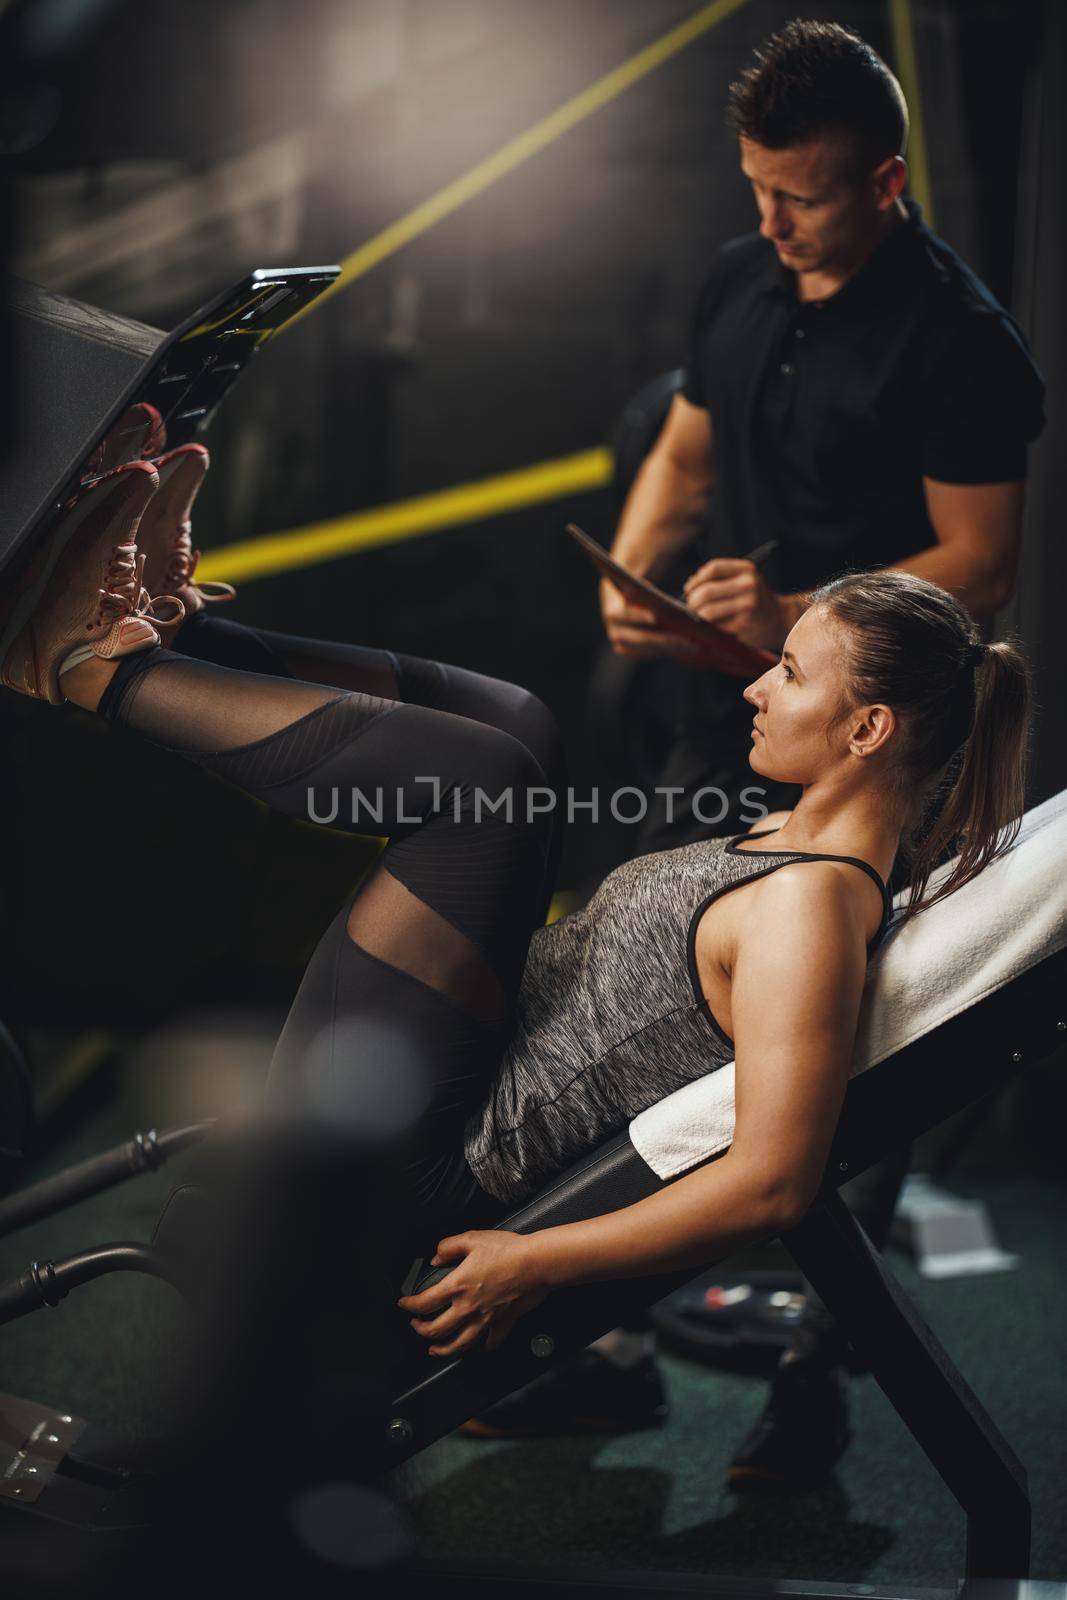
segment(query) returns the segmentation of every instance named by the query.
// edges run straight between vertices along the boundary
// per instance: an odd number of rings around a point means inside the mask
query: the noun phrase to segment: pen
[[[779,548],[779,540],[771,539],[759,545],[749,552],[742,558],[753,563],[759,570],[765,562],[775,555]],[[691,578],[683,584],[683,598],[687,591]]]
[[[775,554],[779,547],[779,541],[774,538],[761,544],[747,553],[744,559],[750,561],[758,568]]]

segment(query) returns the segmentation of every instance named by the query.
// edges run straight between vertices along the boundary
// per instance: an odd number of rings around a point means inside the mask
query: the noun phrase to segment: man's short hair
[[[905,150],[908,128],[907,106],[898,82],[881,57],[853,31],[835,23],[794,19],[755,51],[755,62],[730,86],[727,119],[734,132],[769,149],[788,148],[829,132],[845,131],[852,136],[862,168],[868,170]]]

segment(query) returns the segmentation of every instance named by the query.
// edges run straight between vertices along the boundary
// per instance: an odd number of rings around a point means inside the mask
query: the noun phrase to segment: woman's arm
[[[630,1207],[586,1221],[545,1229],[529,1237],[541,1278],[549,1287],[704,1265],[751,1239],[781,1231],[800,1221],[818,1190],[847,1084],[866,965],[866,939],[861,904],[840,868],[829,862],[784,867],[750,889],[732,957],[731,1009],[736,1050],[735,1133],[724,1157],[692,1172]]]
[[[745,908],[727,957],[732,976],[732,1022],[736,1046],[735,1133],[727,1155],[686,1175],[634,1205],[591,1219],[518,1235],[499,1230],[461,1234],[441,1241],[434,1262],[461,1261],[441,1284],[398,1303],[417,1315],[416,1330],[435,1341],[430,1353],[450,1356],[472,1347],[487,1330],[490,1349],[501,1341],[515,1321],[555,1287],[707,1265],[744,1243],[782,1231],[800,1221],[818,1189],[847,1083],[866,962],[866,937],[862,909],[845,867],[816,862],[785,867],[745,890]]]

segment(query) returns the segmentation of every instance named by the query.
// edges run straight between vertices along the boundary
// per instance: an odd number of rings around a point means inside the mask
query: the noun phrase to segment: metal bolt
[[[409,1442],[414,1436],[414,1431],[410,1422],[400,1417],[395,1417],[388,1422],[387,1433],[390,1443],[401,1444]]]
[[[532,1337],[530,1344],[531,1352],[537,1359],[547,1359],[554,1353],[555,1345],[552,1337],[544,1334]]]
[[[1061,1019],[1056,1022],[1056,1030],[1062,1032],[1067,1031],[1067,1021]]]
[[[73,1421],[72,1416],[68,1415],[61,1415],[58,1420],[63,1424],[69,1424]]]
[[[29,1466],[26,1470],[29,1475],[37,1475],[38,1469],[33,1466]]]
[[[47,1436],[48,1442],[54,1443],[59,1442],[59,1436],[53,1433]]]
[[[21,1486],[15,1485],[11,1491],[14,1496],[20,1496],[23,1494],[23,1490]]]
[[[849,1169],[849,1163],[844,1161],[843,1161],[839,1163],[839,1171],[843,1172],[847,1172]]]
[[[1022,1053],[1018,1051],[1014,1051],[1011,1056],[1011,1060],[1013,1064],[1017,1065],[1022,1063],[1023,1059]]]

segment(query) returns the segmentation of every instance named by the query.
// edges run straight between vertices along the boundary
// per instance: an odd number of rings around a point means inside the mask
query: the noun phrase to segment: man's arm
[[[889,566],[921,576],[952,592],[977,619],[991,614],[1005,604],[1013,592],[1019,559],[1025,483],[1019,482],[988,484],[954,484],[922,479],[928,515],[938,542]],[[791,628],[808,605],[804,594],[777,595],[768,588],[752,563],[731,558],[717,558],[698,569],[686,583],[686,601],[698,614],[748,643],[774,650],[779,649]]]
[[[976,619],[993,614],[1009,601],[1015,586],[1020,554],[1025,487],[1023,481],[987,484],[957,484],[940,482],[924,477],[922,483],[929,518],[938,542],[913,555],[889,564],[890,568],[914,573],[953,593]],[[786,597],[805,609],[804,596]]]
[[[892,565],[922,577],[952,592],[975,617],[989,616],[1005,604],[1014,590],[1020,553],[1025,483],[953,484],[922,479],[928,515],[938,539],[936,544]]]
[[[711,414],[676,393],[656,443],[640,467],[623,508],[611,554],[630,571],[655,581],[679,552],[692,540],[710,497],[714,480]]]
[[[642,577],[658,580],[673,558],[691,542],[710,497],[714,481],[712,428],[709,412],[676,394],[658,440],[641,466],[626,500],[611,553],[622,566]],[[601,608],[608,637],[616,653],[633,656],[655,656],[686,653],[677,636],[655,630],[651,612],[627,602],[605,579],[600,586]]]
[[[1018,330],[1003,315],[958,311],[930,330],[918,392],[916,416],[923,494],[937,543],[893,564],[948,588],[977,618],[993,613],[1009,599],[1014,588],[1020,552],[1027,448],[1043,427],[1043,381]]]

